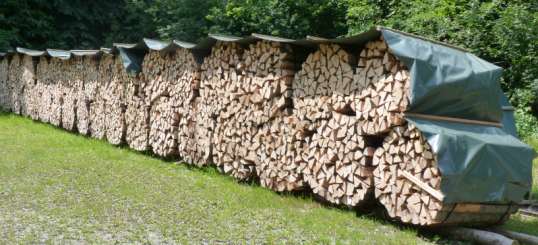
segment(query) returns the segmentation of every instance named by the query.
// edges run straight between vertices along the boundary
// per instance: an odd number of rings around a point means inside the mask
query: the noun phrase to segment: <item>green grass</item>
[[[135,240],[144,243],[175,242],[184,243],[188,241],[199,243],[204,242],[231,241],[243,243],[323,243],[354,244],[361,243],[396,244],[431,243],[439,239],[430,235],[426,237],[414,228],[398,226],[368,215],[358,217],[356,212],[323,206],[308,197],[288,195],[279,195],[255,185],[240,184],[210,168],[200,169],[170,163],[122,148],[114,147],[106,143],[69,133],[59,129],[16,116],[0,114],[0,244],[27,243],[65,243],[88,242],[100,244],[105,243],[129,243]]]

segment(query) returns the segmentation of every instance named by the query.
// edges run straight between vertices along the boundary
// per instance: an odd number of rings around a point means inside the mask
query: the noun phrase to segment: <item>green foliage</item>
[[[516,126],[520,137],[525,138],[538,138],[538,119],[531,114],[530,114],[528,109],[522,108],[518,108],[515,112]]]
[[[166,39],[179,39],[179,40],[195,42],[206,37],[209,29],[209,24],[205,17],[209,14],[210,9],[217,6],[222,1],[214,0],[206,0],[202,1],[192,0],[155,0],[151,6],[147,10],[156,24],[156,30],[161,38]]]
[[[212,26],[210,30],[214,32],[238,35],[248,35],[252,33],[260,33],[287,37],[290,38],[304,38],[308,35],[313,35],[325,37],[335,37],[346,34],[347,28],[345,22],[346,5],[343,1],[333,0],[231,0],[223,7],[217,8],[213,8],[208,17]]]

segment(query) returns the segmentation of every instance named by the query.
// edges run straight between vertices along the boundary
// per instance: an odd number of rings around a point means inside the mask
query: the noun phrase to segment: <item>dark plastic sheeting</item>
[[[514,109],[510,103],[509,102],[507,97],[503,92],[501,95],[501,104],[503,112],[503,116],[502,121],[503,129],[508,133],[514,136],[514,137],[518,137],[517,129],[516,127],[514,113]]]
[[[406,119],[418,127],[424,135],[438,157],[438,165],[443,177],[441,184],[441,189],[445,197],[444,203],[468,202],[493,203],[501,203],[520,202],[529,191],[532,185],[532,167],[531,162],[535,154],[533,149],[524,144],[517,139],[500,128],[495,127],[446,122],[417,119],[410,117]]]
[[[502,69],[471,54],[463,51],[401,34],[387,29],[382,29],[382,34],[392,53],[400,59],[407,66],[411,73],[410,112],[485,121],[500,122],[502,118],[502,111],[500,106],[501,94],[499,79],[502,73]]]

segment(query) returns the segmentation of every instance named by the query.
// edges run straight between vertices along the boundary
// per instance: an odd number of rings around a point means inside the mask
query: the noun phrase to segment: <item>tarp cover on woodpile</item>
[[[511,135],[511,130],[504,130],[498,127],[420,119],[407,117],[408,121],[416,125],[425,136],[438,158],[438,162],[443,178],[441,188],[445,198],[444,203],[469,202],[485,203],[490,202],[500,203],[520,202],[532,186],[532,161],[535,151]],[[406,35],[391,30],[381,29],[382,34],[392,53],[405,63],[411,73],[410,106],[409,112],[430,115],[493,122],[503,122],[503,96],[499,81],[502,69],[467,52]],[[508,117],[504,122],[507,129],[512,127],[513,123]]]

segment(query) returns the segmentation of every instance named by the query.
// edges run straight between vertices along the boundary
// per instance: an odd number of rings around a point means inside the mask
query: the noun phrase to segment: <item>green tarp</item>
[[[417,119],[409,116],[408,121],[416,125],[426,138],[432,149],[437,155],[438,165],[443,177],[440,188],[445,196],[445,203],[465,202],[494,202],[498,203],[519,202],[531,188],[532,182],[531,176],[532,170],[531,162],[535,152],[513,136],[506,133],[503,129],[491,126],[484,126]]]
[[[516,139],[513,117],[508,111],[503,114],[503,106],[509,105],[501,89],[498,81],[502,71],[499,67],[493,65],[467,52],[406,35],[386,29],[381,29],[382,34],[391,52],[407,66],[411,74],[410,105],[409,112],[429,115],[495,122],[502,122],[503,128],[451,122],[419,119],[407,117],[408,121],[416,126],[425,136],[438,158],[438,166],[443,177],[441,189],[445,196],[445,203],[467,202],[490,203],[500,203],[519,202],[530,190],[532,183],[532,160],[535,155],[533,149]]]

